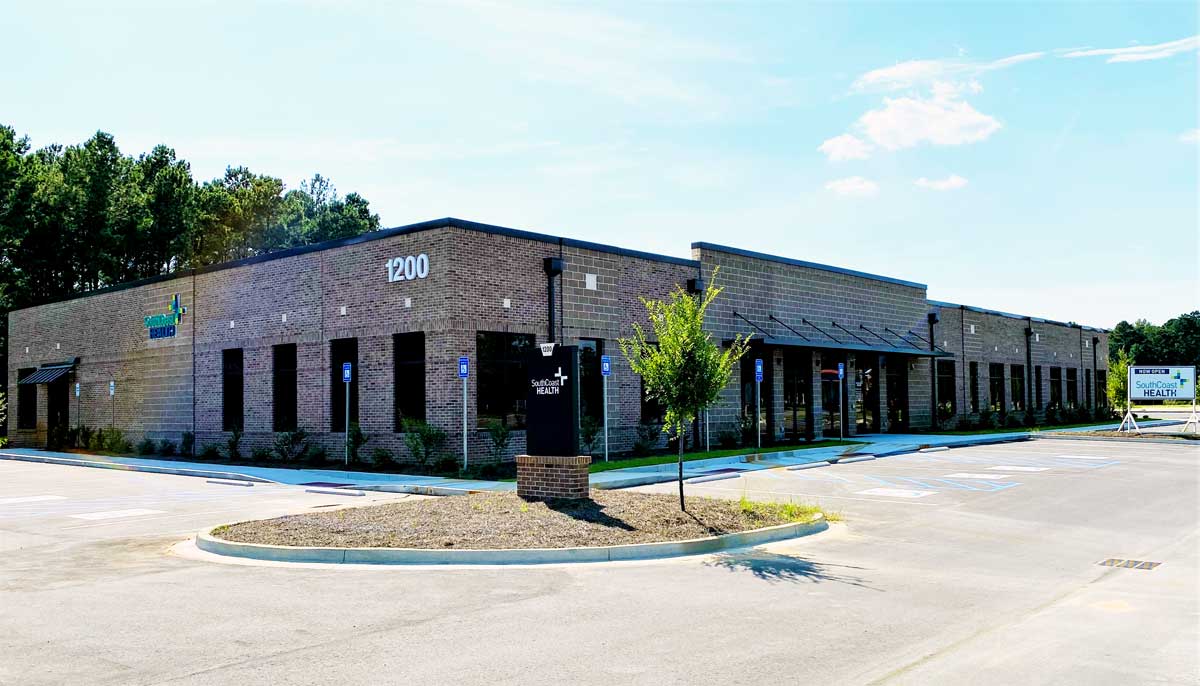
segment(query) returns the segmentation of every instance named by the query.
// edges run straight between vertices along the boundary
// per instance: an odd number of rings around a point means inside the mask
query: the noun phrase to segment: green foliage
[[[153,440],[147,437],[142,440],[138,445],[138,453],[143,456],[148,455],[154,455],[157,451],[157,443]]]
[[[193,432],[183,432],[181,437],[180,454],[187,456],[193,455],[195,437]]]
[[[662,432],[662,428],[659,425],[644,421],[638,424],[636,428],[636,436],[631,449],[632,454],[639,457],[649,455],[653,449],[657,447]]]
[[[800,503],[759,502],[750,500],[743,494],[740,499],[738,506],[741,513],[755,519],[774,521],[781,518],[790,522],[805,522],[812,521],[819,514],[824,514],[821,508],[817,506]]]
[[[372,453],[372,462],[376,465],[386,467],[395,465],[396,461],[392,451],[382,448],[375,448]]]
[[[505,423],[498,421],[493,421],[487,425],[487,430],[490,443],[489,456],[492,462],[501,462],[508,449],[511,438],[511,430]]]
[[[113,428],[104,432],[103,445],[103,449],[109,452],[116,453],[131,453],[133,450],[133,446],[124,436],[123,431]]]
[[[725,430],[718,433],[717,440],[719,446],[724,449],[733,449],[739,446],[739,434],[732,431]]]
[[[435,465],[439,454],[445,446],[448,438],[446,432],[435,426],[421,420],[406,419],[403,424],[405,444],[413,458],[418,463],[429,466]]]
[[[105,440],[104,431],[102,428],[97,430],[92,434],[90,435],[85,447],[92,452],[102,452],[105,448]]]
[[[349,458],[350,462],[356,463],[360,462],[360,449],[370,440],[370,436],[362,430],[360,424],[356,422],[352,422],[349,427],[348,443],[349,445]]]
[[[1037,421],[1035,412],[1031,411],[1026,411],[1023,418],[1022,425],[1028,428],[1032,428],[1037,426]]]
[[[1106,393],[1109,407],[1125,408],[1128,403],[1127,391],[1128,385],[1129,368],[1133,363],[1133,356],[1129,350],[1125,348],[1118,349],[1114,351],[1110,347],[1110,351],[1106,381]]]
[[[59,450],[69,447],[73,447],[73,433],[67,426],[57,426],[48,432],[47,441],[47,448],[51,450]]]
[[[205,460],[214,461],[220,459],[221,455],[219,447],[215,444],[207,444],[202,449],[199,455],[200,458]]]
[[[1110,380],[1115,374],[1113,363],[1118,360],[1118,353],[1123,352],[1128,354],[1129,363],[1141,365],[1200,365],[1200,309],[1170,319],[1160,326],[1154,325],[1143,319],[1138,320],[1131,324],[1124,320],[1115,326],[1109,336]],[[1117,407],[1123,407],[1126,399],[1122,394]]]
[[[323,447],[310,447],[303,455],[304,461],[315,467],[323,466],[327,461],[327,450]]]
[[[231,432],[226,444],[229,459],[237,460],[243,457],[240,451],[240,442],[243,436],[243,431],[239,428],[234,428]]]
[[[743,411],[739,414],[738,421],[738,427],[742,446],[753,446],[757,445],[758,437],[758,423],[755,418],[754,414]]]
[[[603,427],[602,423],[591,416],[584,416],[580,422],[580,446],[584,454],[589,455],[593,455],[596,451],[596,444],[600,440]]]
[[[271,461],[273,454],[272,450],[261,446],[253,447],[251,454],[251,460],[258,463],[268,462]]]
[[[1015,414],[1009,413],[1004,416],[1004,421],[1003,426],[1007,428],[1017,428],[1022,425],[1021,421]]]
[[[167,439],[164,439],[160,442],[158,451],[162,456],[167,457],[175,455],[176,451],[175,443]]]
[[[307,449],[308,433],[303,429],[299,428],[294,431],[281,433],[276,436],[273,450],[280,460],[286,463],[290,463],[303,460]]]
[[[79,428],[75,445],[80,448],[87,449],[90,447],[94,433],[93,429],[85,425],[80,427]]]

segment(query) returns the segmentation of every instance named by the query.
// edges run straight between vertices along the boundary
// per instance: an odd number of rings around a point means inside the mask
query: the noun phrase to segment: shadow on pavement
[[[586,499],[545,499],[544,502],[549,509],[559,512],[575,519],[615,528],[631,531],[635,528],[623,520],[609,515],[603,511],[605,507],[587,497]]]
[[[836,582],[873,590],[880,590],[871,587],[860,577],[838,571],[838,569],[863,569],[858,567],[826,564],[808,561],[802,558],[756,550],[748,550],[730,553],[720,553],[705,563],[707,566],[723,568],[731,572],[749,572],[756,578],[774,583],[783,582]]]

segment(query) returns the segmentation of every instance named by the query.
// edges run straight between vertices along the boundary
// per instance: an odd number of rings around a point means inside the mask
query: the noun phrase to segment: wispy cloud
[[[914,182],[916,186],[936,191],[948,191],[960,189],[968,185],[968,180],[956,174],[952,174],[944,179],[929,179],[925,177],[921,177]]]
[[[825,189],[830,191],[838,195],[852,197],[867,197],[877,195],[879,188],[878,184],[870,180],[860,176],[854,176],[846,178],[834,180],[825,184]]]
[[[1138,45],[1121,48],[1089,49],[1077,49],[1066,52],[1061,56],[1068,58],[1075,58],[1101,56],[1108,56],[1107,63],[1135,62],[1164,59],[1179,54],[1200,50],[1200,35],[1174,41],[1151,45]]]
[[[819,146],[818,150],[826,155],[829,160],[834,161],[860,160],[870,158],[871,146],[854,135],[848,134],[843,134],[827,140]]]
[[[1186,144],[1200,144],[1200,129],[1193,128],[1182,133],[1179,137],[1179,141]]]
[[[970,81],[982,74],[1044,57],[1045,52],[1030,52],[1018,54],[992,61],[972,61],[957,59],[910,60],[893,65],[872,70],[858,77],[850,87],[854,92],[888,92],[930,85],[936,82]]]

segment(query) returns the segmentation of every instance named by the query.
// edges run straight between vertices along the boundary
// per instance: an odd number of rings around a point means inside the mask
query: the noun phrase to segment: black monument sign
[[[527,398],[527,454],[534,456],[578,456],[579,429],[578,408],[579,404],[578,351],[577,346],[563,346],[555,344],[544,344],[531,352],[527,362],[528,379]]]

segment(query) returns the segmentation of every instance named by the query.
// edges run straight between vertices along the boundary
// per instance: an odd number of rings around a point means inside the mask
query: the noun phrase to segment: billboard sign
[[[1196,379],[1194,366],[1130,366],[1129,371],[1129,396],[1131,400],[1194,400]]]

